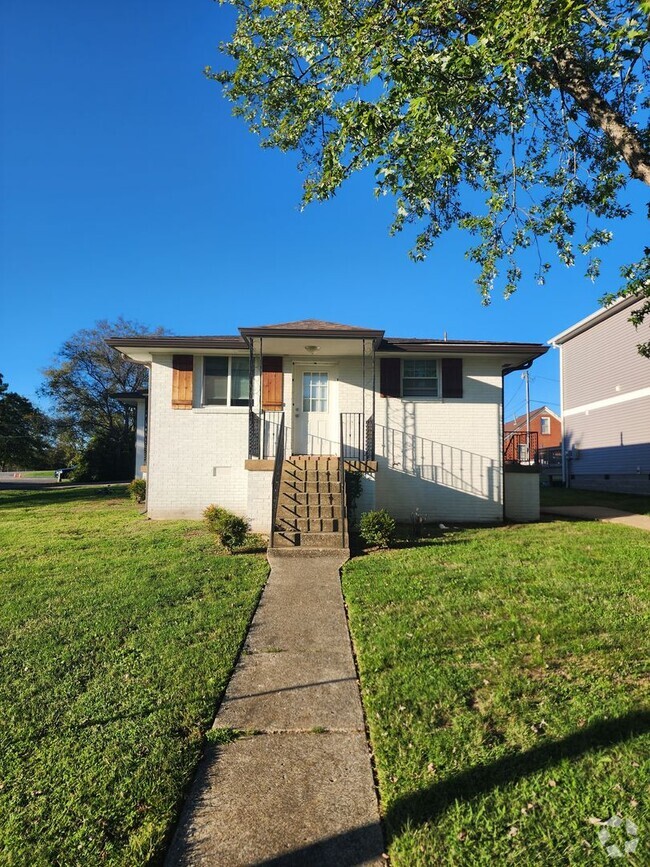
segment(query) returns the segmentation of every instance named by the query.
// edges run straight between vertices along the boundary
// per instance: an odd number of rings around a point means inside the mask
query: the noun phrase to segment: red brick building
[[[530,432],[538,434],[537,443],[539,449],[552,448],[560,448],[562,440],[562,426],[560,417],[547,406],[530,410]],[[526,433],[527,417],[525,413],[504,424],[504,438],[508,440],[508,435],[514,433]]]

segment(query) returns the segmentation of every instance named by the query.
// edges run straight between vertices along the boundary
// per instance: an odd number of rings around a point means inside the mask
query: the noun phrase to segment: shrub
[[[389,547],[394,536],[396,527],[394,519],[384,510],[379,510],[362,513],[360,521],[360,534],[365,543],[370,546],[375,546],[384,548]]]
[[[146,481],[141,478],[132,480],[128,486],[129,493],[135,502],[140,504],[145,502],[146,496]]]
[[[362,492],[362,484],[363,474],[357,471],[348,471],[346,474],[347,509],[351,519],[355,517],[357,502]]]
[[[210,531],[215,533],[221,544],[231,552],[236,548],[242,546],[250,529],[249,523],[239,516],[219,506],[211,505],[204,510],[204,517]]]

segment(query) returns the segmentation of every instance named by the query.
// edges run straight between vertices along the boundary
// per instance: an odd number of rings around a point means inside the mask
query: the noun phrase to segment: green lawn
[[[34,492],[0,492],[0,863],[14,865],[139,865],[157,856],[174,821],[184,788],[191,778],[218,701],[225,686],[266,577],[267,563],[262,555],[223,556],[215,552],[214,543],[198,522],[149,522],[127,498],[123,487],[113,487],[108,494],[102,489],[58,489]]]
[[[395,550],[357,557],[345,566],[343,580],[379,781],[382,807],[392,865],[561,865],[609,863],[598,839],[599,824],[617,812],[638,824],[638,850],[624,862],[637,865],[650,863],[650,717],[648,701],[650,534],[630,528],[582,522],[555,522],[541,525],[461,530]],[[613,840],[625,841],[620,831],[612,831]]]
[[[54,470],[23,470],[17,471],[22,478],[33,478],[52,479],[54,482]]]
[[[650,515],[650,496],[642,496],[631,494],[625,494],[582,490],[557,487],[542,487],[540,493],[542,506],[554,506],[573,505],[601,506],[641,514]]]

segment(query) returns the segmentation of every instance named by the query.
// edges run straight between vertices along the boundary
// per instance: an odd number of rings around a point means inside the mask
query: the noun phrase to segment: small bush
[[[139,478],[133,480],[128,486],[129,494],[135,502],[140,504],[145,502],[146,496],[146,480]]]
[[[370,546],[375,546],[385,548],[389,547],[394,536],[396,527],[394,519],[384,510],[379,510],[362,513],[360,521],[360,534],[365,543]]]
[[[216,534],[221,544],[231,552],[244,544],[250,527],[247,521],[223,508],[212,504],[204,510],[204,517],[210,531]]]

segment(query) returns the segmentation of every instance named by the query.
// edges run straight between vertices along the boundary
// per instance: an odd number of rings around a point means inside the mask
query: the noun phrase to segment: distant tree
[[[12,469],[36,469],[42,466],[46,456],[49,444],[47,439],[49,424],[48,418],[28,399],[8,389],[8,385],[0,372],[0,469],[4,471]]]
[[[394,233],[410,223],[420,228],[411,256],[421,260],[442,232],[456,226],[470,233],[467,256],[479,266],[477,284],[487,304],[497,280],[507,298],[522,280],[520,250],[537,247],[536,282],[543,283],[550,265],[540,239],[548,241],[564,264],[573,265],[577,251],[588,256],[587,276],[598,275],[600,261],[594,251],[612,238],[610,220],[631,213],[622,195],[630,181],[650,184],[650,34],[648,18],[650,0],[434,0],[375,0],[302,2],[298,0],[227,0],[238,12],[235,33],[222,49],[229,58],[227,70],[206,69],[207,76],[223,84],[227,96],[265,146],[298,151],[305,171],[304,202],[329,199],[355,171],[373,167],[376,193],[395,197]],[[650,248],[640,252],[639,261],[622,269],[626,293],[639,292],[647,298],[635,314],[637,324],[650,314]],[[580,211],[585,218],[581,231],[578,221]],[[640,348],[650,355],[650,343]]]
[[[137,322],[127,321],[121,317],[113,322],[99,320],[93,328],[80,330],[63,343],[52,365],[44,371],[46,382],[40,392],[52,401],[59,430],[59,442],[77,466],[76,478],[97,481],[131,478],[133,474],[135,417],[133,409],[126,407],[110,395],[147,388],[148,372],[146,367],[126,359],[105,343],[107,337],[158,335],[169,333],[160,327],[151,329]]]

